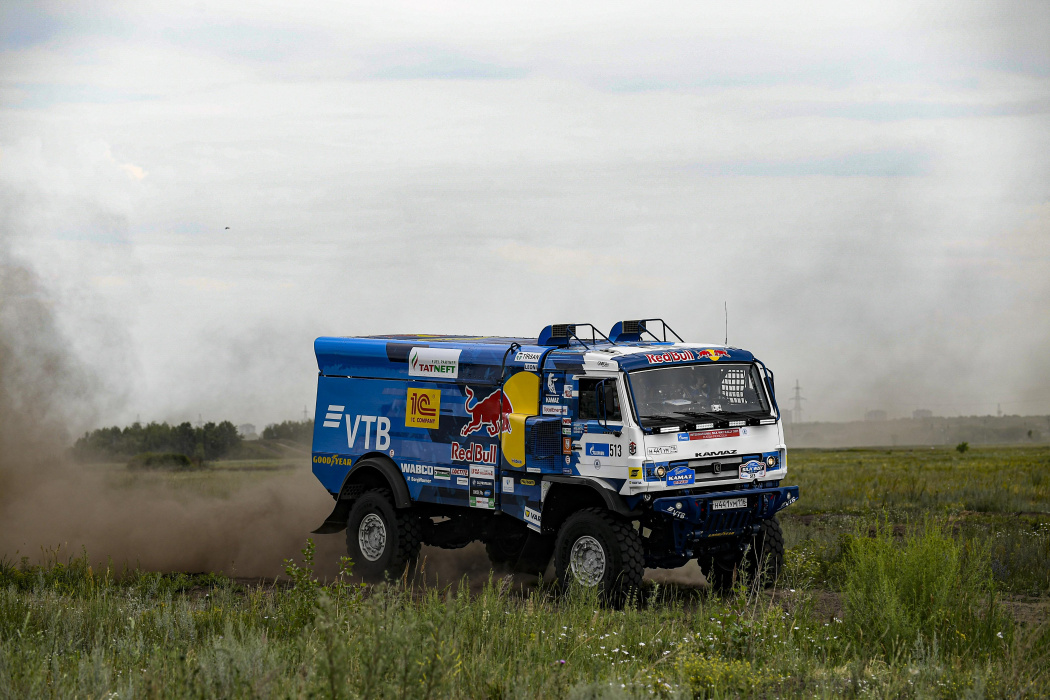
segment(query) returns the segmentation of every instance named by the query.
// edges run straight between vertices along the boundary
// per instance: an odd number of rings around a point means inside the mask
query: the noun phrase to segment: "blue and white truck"
[[[784,486],[788,458],[771,372],[748,351],[723,345],[687,343],[659,318],[617,322],[607,337],[588,323],[546,326],[536,338],[405,335],[318,338],[314,343],[319,372],[312,454],[313,472],[335,500],[335,509],[316,533],[346,532],[347,550],[358,573],[371,580],[400,576],[413,567],[422,544],[454,549],[481,539],[494,564],[542,574],[553,555],[557,579],[596,588],[611,602],[620,603],[641,585],[644,568],[677,568],[696,558],[709,581],[718,590],[732,585],[738,572],[774,577],[783,557],[783,539],[776,513],[798,499],[798,486]]]

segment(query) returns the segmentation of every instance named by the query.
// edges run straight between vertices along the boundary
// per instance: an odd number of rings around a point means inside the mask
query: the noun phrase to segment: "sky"
[[[939,415],[1050,414],[1050,4],[1034,2],[729,3],[213,2],[7,2],[0,5],[0,275],[0,305],[27,293],[53,316],[61,340],[93,387],[71,431],[141,420],[225,420],[263,425],[312,413],[317,369],[311,346],[316,336],[389,333],[536,334],[548,323],[589,322],[604,330],[620,319],[661,316],[688,341],[723,342],[754,351],[775,373],[782,403],[799,381],[806,420],[856,420],[874,408],[902,417],[921,407]],[[13,270],[37,280],[29,292],[18,292]],[[32,331],[7,324],[8,336]]]

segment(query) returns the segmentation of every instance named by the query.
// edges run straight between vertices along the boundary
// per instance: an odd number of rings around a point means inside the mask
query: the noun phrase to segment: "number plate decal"
[[[735,498],[733,499],[726,499],[714,501],[712,503],[712,510],[719,510],[743,508],[747,507],[747,498]]]

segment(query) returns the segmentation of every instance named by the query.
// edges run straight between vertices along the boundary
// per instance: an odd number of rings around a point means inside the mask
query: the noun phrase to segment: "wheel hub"
[[[594,587],[600,583],[606,570],[606,555],[601,545],[594,537],[584,536],[577,539],[570,552],[569,561],[571,570],[577,582],[586,587]]]
[[[380,516],[374,513],[369,513],[360,521],[358,539],[360,549],[364,557],[369,561],[376,561],[384,554],[387,537],[385,524]]]

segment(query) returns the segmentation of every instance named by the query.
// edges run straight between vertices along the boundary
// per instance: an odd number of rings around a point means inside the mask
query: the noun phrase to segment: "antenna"
[[[728,318],[727,301],[724,301],[725,326],[725,340],[724,345],[728,347]]]

